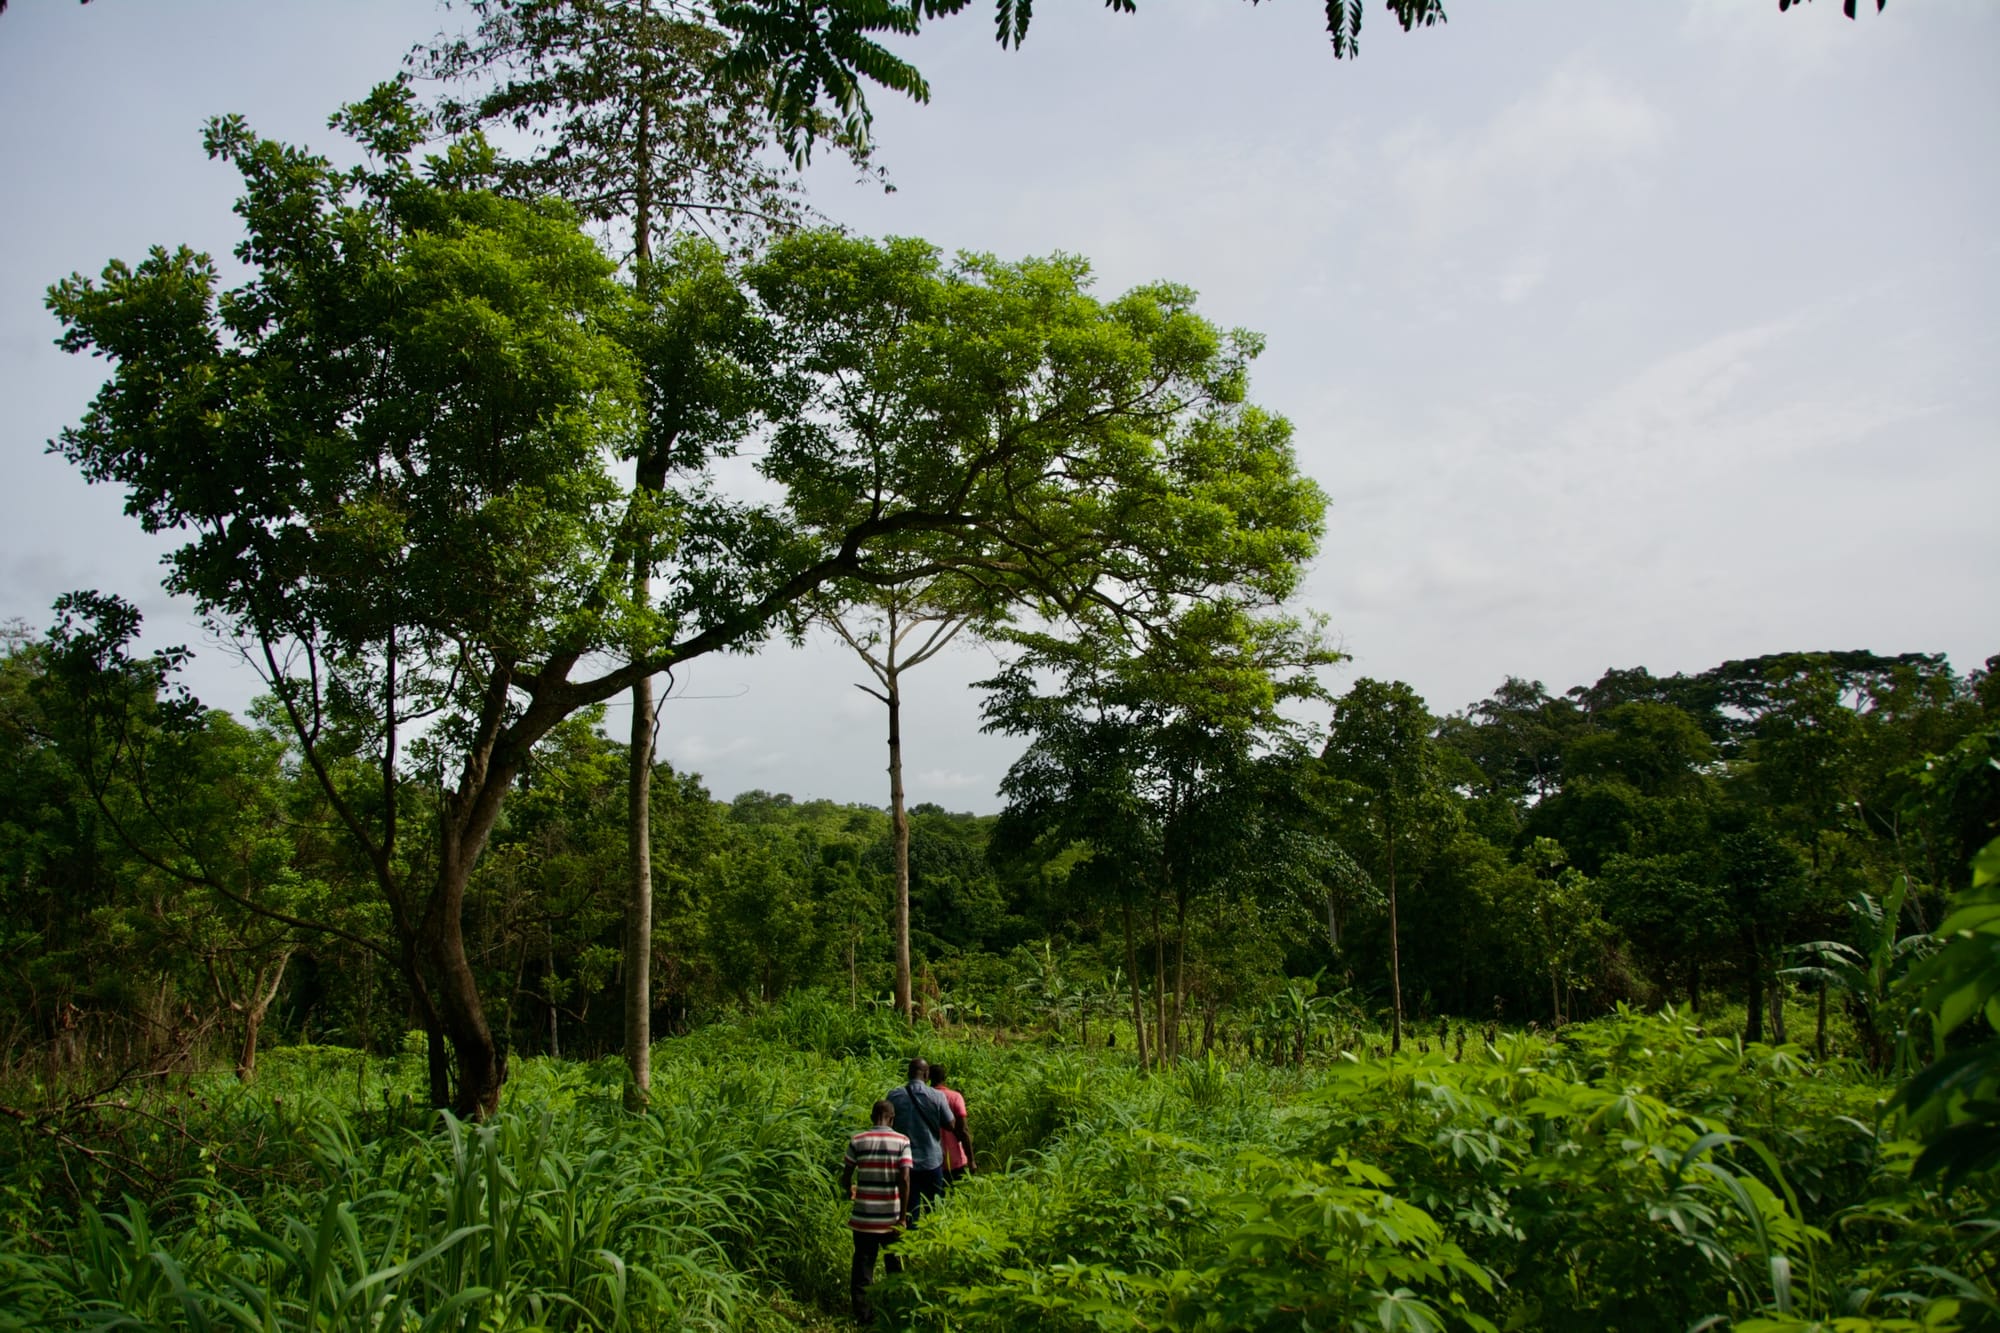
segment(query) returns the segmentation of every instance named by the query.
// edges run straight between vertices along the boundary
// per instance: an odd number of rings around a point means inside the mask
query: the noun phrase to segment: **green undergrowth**
[[[522,1060],[491,1123],[463,1126],[413,1105],[421,1062],[326,1049],[272,1051],[252,1088],[206,1077],[12,1125],[0,1137],[0,1329],[756,1329],[844,1327],[847,1238],[835,1179],[842,1142],[914,1052],[946,1061],[970,1103],[982,1166],[904,1246],[910,1271],[878,1289],[890,1327],[978,1330],[1618,1330],[1991,1329],[1999,1215],[1990,1177],[1946,1194],[1910,1183],[1913,1148],[1878,1123],[1886,1087],[1787,1047],[1743,1046],[1672,1014],[1618,1019],[1387,1060],[1342,1056],[1288,1069],[1206,1056],[1145,1077],[1125,1052],[911,1032],[882,1014],[805,997],[657,1046],[651,1110],[621,1110],[620,1064]]]

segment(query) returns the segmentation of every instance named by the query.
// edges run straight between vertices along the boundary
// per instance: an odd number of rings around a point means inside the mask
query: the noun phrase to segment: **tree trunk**
[[[262,1022],[280,986],[291,955],[289,949],[280,953],[267,986],[261,969],[253,979],[251,989],[243,1006],[243,1038],[235,1074],[242,1083],[253,1081]]]
[[[236,1069],[236,1076],[241,1083],[249,1083],[254,1079],[259,1032],[264,1014],[262,1006],[252,1006],[246,1009],[243,1018],[243,1037]]]
[[[1778,1044],[1785,1044],[1788,1040],[1786,1022],[1783,979],[1774,977],[1771,983],[1770,997],[1771,1011],[1771,1024],[1774,1041]]]
[[[1187,895],[1184,885],[1176,896],[1176,930],[1173,993],[1173,1022],[1176,1035],[1174,1055],[1179,1056],[1184,1048],[1184,1011],[1186,995],[1185,957],[1188,932],[1187,919]]]
[[[628,889],[626,906],[624,964],[625,977],[624,1000],[625,1054],[629,1075],[624,1094],[625,1108],[633,1112],[644,1111],[650,1096],[650,966],[652,947],[652,895],[650,814],[655,708],[651,677],[635,682],[631,693],[632,711],[628,758]],[[635,570],[634,592],[649,598],[649,580],[642,568]]]
[[[1388,898],[1393,1007],[1391,1054],[1400,1053],[1403,1024],[1403,999],[1400,983],[1400,960],[1394,831],[1391,823],[1387,842]]]
[[[431,1106],[441,1108],[451,1104],[450,1052],[444,1027],[423,963],[421,931],[417,928],[402,929],[399,919],[400,963],[414,1012],[413,1016],[426,1033],[427,1079]]]
[[[1747,1012],[1745,1038],[1746,1042],[1760,1042],[1764,1040],[1764,1002],[1765,990],[1760,967],[1753,961],[1748,966],[1745,989],[1746,1008]]]
[[[1130,901],[1121,904],[1123,930],[1130,994],[1135,1030],[1135,1045],[1141,1070],[1148,1067],[1148,1046],[1139,971],[1137,961]]]
[[[457,1085],[450,1100],[451,1110],[462,1119],[481,1120],[496,1110],[505,1073],[464,947],[461,908],[469,867],[450,867],[441,873],[441,892],[433,898],[425,923],[425,954],[435,982],[440,1021],[455,1057]]]
[[[650,817],[656,717],[652,678],[635,681],[631,691],[632,712],[628,758],[628,873],[624,962],[624,1044],[629,1077],[623,1097],[627,1111],[644,1111],[650,1096],[650,968],[652,949],[652,895]],[[641,97],[638,111],[635,170],[634,257],[640,282],[645,284],[652,256],[651,229],[654,209],[651,152],[651,100]],[[642,609],[649,606],[653,546],[647,533],[633,554],[633,604]],[[635,469],[635,489],[656,493],[665,487],[665,450],[659,450]],[[650,16],[651,0],[641,0],[639,15],[642,26]]]
[[[892,831],[896,903],[895,920],[896,950],[895,1007],[906,1023],[914,1023],[912,987],[910,933],[910,832],[904,794],[900,725],[900,690],[896,673],[892,670],[885,677],[885,693],[888,711],[888,736]]]
[[[544,988],[544,1002],[547,1010],[548,1024],[548,1053],[553,1060],[561,1057],[560,1043],[560,1011],[551,984],[556,978],[555,962],[552,949],[545,953]]]
[[[1172,1057],[1170,1045],[1173,1038],[1168,1025],[1168,1003],[1165,973],[1164,937],[1161,925],[1158,895],[1152,897],[1150,912],[1153,940],[1154,963],[1155,1061],[1162,1066]]]

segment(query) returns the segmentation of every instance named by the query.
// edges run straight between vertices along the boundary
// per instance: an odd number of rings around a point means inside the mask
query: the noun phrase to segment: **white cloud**
[[[1565,68],[1470,132],[1448,138],[1423,122],[1392,135],[1382,148],[1391,179],[1419,237],[1434,242],[1487,225],[1502,208],[1505,196],[1523,187],[1544,190],[1572,175],[1613,173],[1659,148],[1672,132],[1669,118],[1635,91],[1596,71]]]
[[[990,775],[966,773],[953,770],[927,769],[916,773],[909,778],[908,787],[913,793],[928,790],[968,791],[977,790],[983,794],[992,791],[996,784]]]
[[[1496,295],[1505,304],[1518,304],[1525,300],[1544,282],[1550,271],[1549,259],[1546,253],[1535,253],[1521,256],[1511,265],[1502,270],[1496,283]]]

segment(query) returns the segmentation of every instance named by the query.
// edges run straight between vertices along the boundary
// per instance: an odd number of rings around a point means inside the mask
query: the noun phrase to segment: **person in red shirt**
[[[900,1231],[910,1207],[912,1154],[909,1139],[894,1129],[895,1107],[888,1100],[878,1100],[872,1107],[872,1127],[852,1134],[845,1154],[840,1185],[851,1201],[849,1224],[855,1244],[849,1283],[855,1322],[867,1327],[874,1319],[865,1294],[873,1281],[877,1256],[881,1254],[886,1272],[901,1272],[900,1258],[889,1250]]]
[[[954,1127],[942,1130],[940,1136],[944,1157],[944,1184],[951,1186],[967,1173],[976,1170],[973,1143],[970,1135],[965,1102],[961,1092],[947,1085],[948,1073],[944,1065],[933,1063],[929,1068],[931,1087],[945,1098],[954,1115]]]

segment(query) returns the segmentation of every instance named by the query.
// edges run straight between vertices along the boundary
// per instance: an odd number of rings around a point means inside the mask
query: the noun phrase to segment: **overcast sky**
[[[1038,10],[1024,51],[997,49],[984,3],[907,45],[935,90],[927,107],[877,95],[876,129],[892,195],[817,171],[813,202],[850,228],[1014,257],[1063,250],[1090,258],[1105,295],[1161,277],[1194,285],[1210,318],[1268,335],[1252,396],[1295,421],[1301,464],[1333,497],[1327,537],[1301,602],[1326,614],[1352,659],[1329,683],[1364,675],[1409,680],[1440,713],[1468,706],[1513,673],[1562,689],[1626,665],[1667,673],[1783,649],[1946,651],[1961,671],[2000,651],[2000,132],[2000,4],[1905,0],[1849,23],[1832,0],[1781,15],[1772,0],[1665,0],[1649,5],[1453,0],[1448,27],[1405,36],[1372,4],[1358,63],[1332,60],[1315,3],[1149,0],[1131,17],[1072,1]],[[326,114],[394,71],[408,45],[458,20],[423,0],[14,0],[0,24],[0,611],[44,628],[54,596],[81,586],[121,592],[145,608],[153,641],[195,644],[194,684],[207,701],[240,708],[257,685],[157,590],[159,545],[43,446],[88,403],[103,367],[57,352],[41,295],[53,279],[168,243],[226,253],[236,238],[233,174],[200,154],[204,117],[242,111],[261,132],[332,149]],[[846,649],[826,645],[691,663],[663,714],[661,752],[726,796],[750,787],[885,803],[882,715]],[[993,659],[970,645],[911,674],[905,724],[910,800],[989,811],[1015,743],[977,734],[977,681]]]

